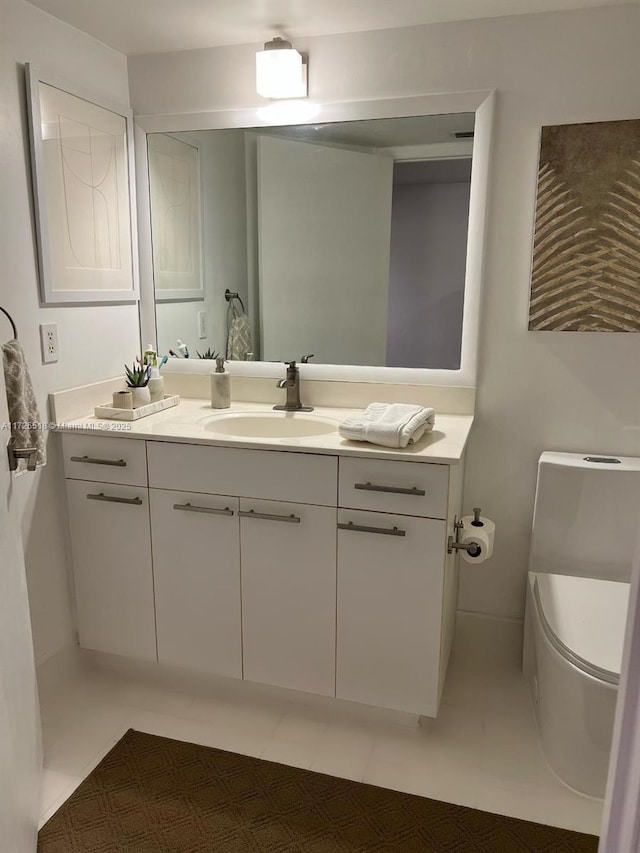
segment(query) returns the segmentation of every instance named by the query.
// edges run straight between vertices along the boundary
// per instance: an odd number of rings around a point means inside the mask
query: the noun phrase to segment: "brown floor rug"
[[[598,841],[595,837],[505,817],[222,751],[129,730],[84,782],[40,831],[38,853],[255,853],[455,853],[596,853]]]

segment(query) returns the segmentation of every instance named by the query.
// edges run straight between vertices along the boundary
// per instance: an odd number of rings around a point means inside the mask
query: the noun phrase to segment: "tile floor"
[[[554,778],[540,751],[528,694],[520,672],[518,644],[521,625],[460,616],[439,719],[417,728],[407,717],[228,680],[212,682],[184,681],[95,665],[95,660],[86,661],[73,678],[41,689],[45,773],[42,797],[41,825],[51,816],[128,728],[234,751],[321,772],[490,811],[595,834],[599,831],[602,803],[573,793]]]

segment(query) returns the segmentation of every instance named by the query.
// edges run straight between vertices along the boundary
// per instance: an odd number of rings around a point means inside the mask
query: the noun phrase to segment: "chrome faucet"
[[[286,404],[273,406],[274,410],[290,412],[300,411],[305,412],[313,411],[313,407],[303,406],[300,399],[300,375],[299,370],[295,361],[285,362],[287,366],[286,378],[277,382],[277,388],[286,388]]]

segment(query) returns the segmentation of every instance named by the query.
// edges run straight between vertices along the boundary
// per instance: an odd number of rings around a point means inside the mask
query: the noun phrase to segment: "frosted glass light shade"
[[[256,52],[256,85],[257,93],[264,97],[273,99],[306,97],[307,93],[306,72],[302,55],[284,40],[277,39],[265,45],[265,50]],[[270,46],[278,43],[277,47]]]

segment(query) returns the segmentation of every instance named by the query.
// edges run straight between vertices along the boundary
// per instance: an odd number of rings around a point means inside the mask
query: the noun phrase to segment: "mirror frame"
[[[135,117],[136,172],[138,213],[140,278],[140,317],[142,341],[157,341],[152,255],[147,146],[148,133],[279,126],[476,112],[472,166],[460,368],[456,370],[349,365],[307,364],[300,366],[306,380],[343,381],[475,387],[477,380],[477,362],[480,321],[480,301],[483,283],[492,134],[496,99],[495,90],[457,93],[427,94],[406,98],[392,98],[346,102],[320,102],[308,101],[277,102],[255,109],[224,110],[187,114],[139,115]],[[270,378],[280,377],[282,370],[279,364],[264,362],[235,362],[230,362],[230,371],[237,375]],[[163,370],[171,372],[210,373],[210,364],[194,359],[169,359]]]

